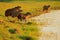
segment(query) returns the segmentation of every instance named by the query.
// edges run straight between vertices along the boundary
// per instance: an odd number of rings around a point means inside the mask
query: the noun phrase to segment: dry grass
[[[13,8],[17,6],[21,6],[22,8],[20,9],[22,9],[24,13],[28,11],[32,12],[32,14],[36,14],[38,12],[35,10],[42,10],[42,7],[45,5],[51,5],[51,8],[54,9],[60,9],[60,2],[12,2],[8,3],[2,2],[4,3],[0,2],[0,14],[4,15],[5,10],[10,9],[8,8]]]
[[[60,2],[12,2],[8,3],[2,2],[4,3],[0,2],[0,22],[1,20],[0,24],[0,28],[1,26],[0,31],[0,40],[12,40],[10,39],[15,40],[20,40],[18,36],[24,36],[22,35],[26,36],[30,36],[34,38],[36,38],[39,36],[39,31],[37,27],[37,24],[33,22],[32,23],[31,25],[27,24],[24,24],[22,25],[18,23],[15,23],[7,22],[6,17],[4,15],[5,10],[11,8],[13,8],[17,6],[21,6],[22,8],[21,9],[23,10],[23,14],[24,13],[28,11],[32,13],[32,15],[39,15],[41,12],[35,10],[42,10],[43,5],[51,5],[51,8],[54,9],[56,9],[53,7],[60,7]],[[11,34],[8,30],[10,29],[17,29],[17,32],[15,34]],[[37,39],[33,39],[35,40]],[[11,17],[11,19],[12,19],[12,18]],[[41,25],[42,25],[42,24],[41,23]],[[37,33],[36,34],[36,32],[37,32]]]

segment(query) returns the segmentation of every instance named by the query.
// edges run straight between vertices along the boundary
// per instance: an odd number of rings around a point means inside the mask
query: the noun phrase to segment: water
[[[53,10],[49,13],[43,14],[39,16],[33,18],[31,18],[35,20],[37,24],[39,24],[43,22],[44,24],[45,22],[45,25],[41,24],[44,26],[39,25],[40,30],[41,28],[42,36],[39,37],[39,40],[60,40],[60,10]]]

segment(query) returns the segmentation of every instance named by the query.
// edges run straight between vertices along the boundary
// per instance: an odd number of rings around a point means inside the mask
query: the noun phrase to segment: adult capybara
[[[8,17],[8,16],[17,17],[20,12],[21,12],[23,11],[19,9],[22,7],[18,6],[17,7],[9,9],[8,8],[5,12],[5,16]]]
[[[22,7],[19,6],[9,9],[8,8],[5,12],[5,16],[10,20],[8,17],[11,16],[12,18],[17,17],[18,17],[19,13],[20,15],[22,11],[20,8]]]

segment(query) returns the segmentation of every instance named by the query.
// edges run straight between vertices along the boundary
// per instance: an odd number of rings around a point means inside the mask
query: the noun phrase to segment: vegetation
[[[40,10],[41,12],[44,5],[51,5],[51,9],[56,10],[60,9],[60,2],[59,1],[55,2],[57,1],[50,2],[52,1],[48,2],[50,1],[44,2],[20,2],[16,1],[18,2],[8,2],[10,3],[3,2],[1,3],[0,1],[0,8],[1,12],[0,10],[0,15],[4,16],[5,11],[10,8],[13,8],[17,6],[21,6],[23,8],[21,8],[23,11],[23,13],[30,12],[33,14],[31,15],[37,15],[41,14]]]
[[[35,40],[35,39],[38,39],[39,36],[39,31],[38,30],[37,24],[35,22],[30,22],[26,24],[20,24],[20,23],[13,23],[6,20],[5,20],[5,17],[1,16],[0,20],[1,22],[0,22],[0,26],[1,28],[0,28],[0,38],[1,40]],[[2,20],[2,21],[1,20]],[[2,23],[3,22],[3,23]],[[37,32],[37,33],[36,33]]]
[[[60,0],[0,0],[1,2],[5,2],[16,1],[39,1],[37,2],[44,1],[60,1]]]
[[[6,12],[4,11],[10,8],[16,7],[17,6],[21,6],[23,8],[21,8],[23,11],[23,13],[30,12],[33,14],[31,15],[36,15],[43,14],[39,11],[41,11],[43,6],[46,5],[51,5],[51,9],[55,9],[53,10],[58,9],[60,9],[60,2],[10,2],[8,3],[4,2],[0,2],[0,40],[25,40],[29,39],[34,40],[38,40],[38,37],[42,34],[38,32],[40,32],[40,30],[38,28],[38,24],[35,23],[35,21],[32,21],[25,24],[22,24],[17,22],[13,23],[8,21],[5,16],[4,13]],[[16,17],[14,20],[16,21],[17,19]],[[12,19],[14,18],[10,18]],[[0,0],[0,1],[1,1],[2,0]]]

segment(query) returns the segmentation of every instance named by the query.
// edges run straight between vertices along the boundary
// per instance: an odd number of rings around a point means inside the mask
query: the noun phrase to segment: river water
[[[42,32],[42,34],[39,38],[39,40],[60,40],[60,10],[53,10],[49,13],[46,13],[36,17],[31,18],[35,20],[38,25],[39,23],[38,27],[39,25],[40,32]],[[42,23],[42,24],[41,25],[41,23]]]

